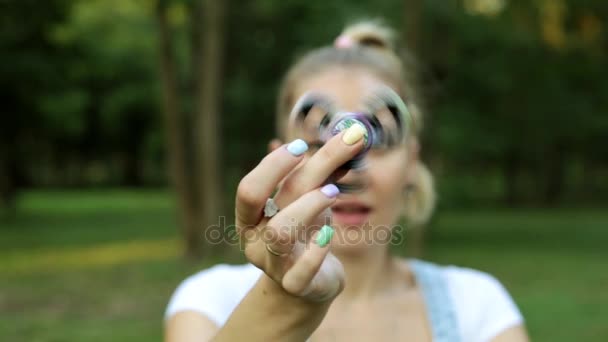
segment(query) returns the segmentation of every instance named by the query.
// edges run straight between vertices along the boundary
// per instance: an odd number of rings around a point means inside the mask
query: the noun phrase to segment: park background
[[[311,48],[330,44],[346,23],[362,18],[382,18],[399,32],[399,42],[412,56],[423,98],[426,117],[422,156],[436,176],[439,199],[436,215],[423,233],[412,233],[412,242],[394,248],[396,253],[480,269],[494,274],[508,288],[524,315],[533,341],[606,341],[608,337],[608,209],[608,3],[604,0],[372,0],[361,1],[209,0],[1,0],[0,5],[0,86],[2,102],[0,132],[0,337],[4,341],[145,341],[162,339],[162,312],[175,286],[189,274],[220,261],[244,262],[236,247],[204,243],[205,227],[218,223],[218,215],[232,223],[234,194],[239,179],[261,159],[274,132],[274,100],[280,79],[295,58]]]

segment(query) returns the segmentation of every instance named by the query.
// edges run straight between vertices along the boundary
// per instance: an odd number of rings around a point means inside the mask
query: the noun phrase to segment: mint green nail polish
[[[332,238],[334,233],[334,229],[330,226],[328,225],[324,225],[320,230],[318,234],[316,239],[316,243],[321,247],[326,247],[324,246],[328,245]]]

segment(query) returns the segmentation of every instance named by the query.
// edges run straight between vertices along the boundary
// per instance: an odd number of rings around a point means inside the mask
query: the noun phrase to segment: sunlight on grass
[[[162,260],[174,258],[179,255],[179,249],[178,240],[174,239],[120,242],[80,248],[61,248],[45,249],[22,252],[11,252],[0,256],[3,261],[0,265],[0,275],[25,275],[41,273],[50,273],[119,265],[137,261],[143,261]]]

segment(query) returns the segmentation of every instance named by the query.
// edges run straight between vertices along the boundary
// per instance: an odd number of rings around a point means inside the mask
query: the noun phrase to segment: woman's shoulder
[[[219,264],[203,270],[186,278],[175,290],[170,300],[165,313],[165,319],[181,311],[195,311],[205,315],[219,325],[223,325],[231,312],[254,285],[263,271],[250,264],[235,265],[225,264]]]
[[[471,293],[478,296],[484,294],[490,295],[500,293],[506,290],[500,281],[490,273],[469,267],[465,267],[448,264],[442,264],[415,259],[408,259],[409,263],[414,269],[423,270],[417,273],[429,271],[437,272],[445,281],[450,289],[458,292],[461,296],[467,293]]]
[[[491,293],[500,290],[504,290],[504,288],[500,281],[493,275],[484,271],[467,267],[452,265],[441,265],[440,267],[450,287],[460,290],[481,293]]]
[[[523,323],[523,317],[516,304],[503,284],[494,276],[487,272],[467,267],[452,265],[442,265],[425,261],[415,260],[414,263],[422,264],[433,269],[443,277],[450,296],[462,335],[469,341],[488,341],[506,329]]]

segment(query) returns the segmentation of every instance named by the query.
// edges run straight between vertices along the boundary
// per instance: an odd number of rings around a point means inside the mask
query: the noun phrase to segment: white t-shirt
[[[440,266],[445,278],[453,303],[457,318],[462,341],[473,342],[482,342],[489,341],[506,329],[523,323],[523,317],[507,291],[497,279],[486,273],[472,269],[454,266]],[[254,285],[263,272],[251,264],[236,265],[219,264],[189,277],[181,283],[172,296],[165,313],[165,320],[178,312],[188,310],[199,312],[207,317],[219,326],[223,325],[236,307]]]

